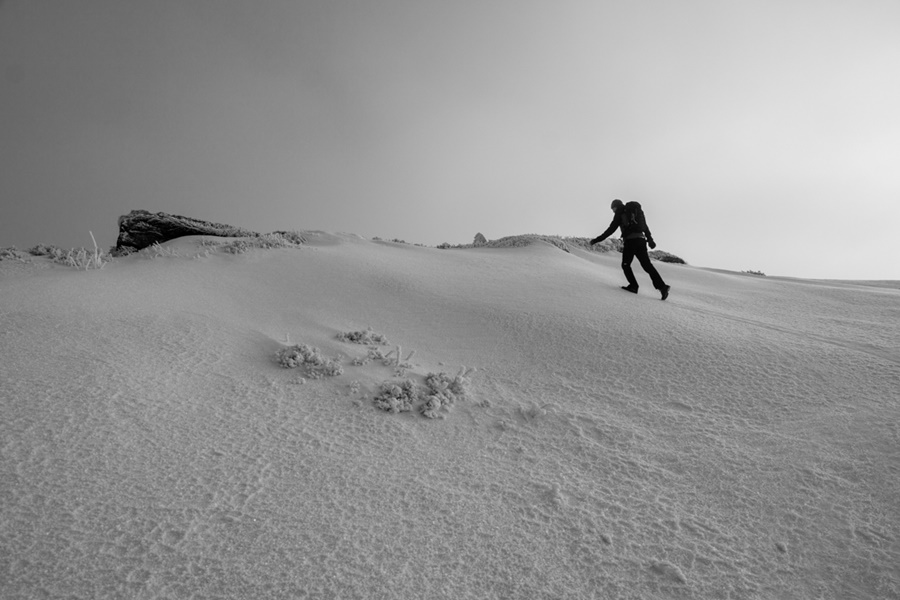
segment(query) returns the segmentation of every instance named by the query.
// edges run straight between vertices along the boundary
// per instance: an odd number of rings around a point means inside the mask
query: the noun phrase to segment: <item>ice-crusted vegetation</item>
[[[158,242],[154,242],[153,244],[139,251],[137,254],[152,260],[153,259],[164,257],[178,257],[182,255],[179,252],[173,248],[168,246],[161,246]]]
[[[441,249],[495,248],[523,247],[539,242],[550,244],[566,252],[570,252],[574,246],[585,251],[599,253],[607,253],[613,251],[621,252],[624,245],[621,239],[611,238],[599,244],[590,245],[591,238],[534,234],[524,234],[504,237],[494,240],[486,240],[483,235],[479,233],[472,244],[453,245],[446,243],[436,246]],[[670,253],[660,250],[649,251],[651,258],[663,262],[681,264],[688,264],[684,260]]]
[[[536,242],[544,242],[552,245],[564,251],[569,252],[569,248],[567,244],[566,239],[559,236],[532,234],[523,234],[521,235],[508,236],[494,240],[485,240],[483,235],[479,238],[477,238],[475,243],[469,244],[452,245],[445,243],[438,246],[441,249],[460,249],[477,247],[481,248],[485,247],[492,248],[525,247]]]
[[[53,245],[39,244],[24,252],[20,251],[15,248],[6,248],[0,249],[0,260],[11,259],[26,262],[29,256],[47,257],[54,262],[82,270],[101,269],[112,260],[111,256],[98,247],[92,232],[88,232],[93,242],[93,251],[83,247],[66,250]]]
[[[410,361],[415,354],[415,350],[411,351],[404,360],[402,357],[402,349],[399,345],[395,350],[391,350],[385,353],[379,346],[369,346],[365,356],[353,359],[353,366],[364,366],[374,362],[379,362],[383,365],[389,367],[395,367],[395,376],[401,376],[405,375],[407,369],[411,369],[413,366]]]
[[[391,413],[408,412],[412,410],[414,404],[418,401],[421,396],[420,387],[411,379],[407,379],[402,381],[386,381],[381,384],[379,393],[375,396],[374,401],[375,406],[380,409]]]
[[[456,401],[467,398],[470,378],[475,369],[462,367],[455,376],[444,372],[430,372],[425,375],[409,374],[414,367],[411,361],[416,353],[411,350],[405,357],[400,346],[385,352],[383,347],[388,344],[386,336],[371,329],[340,333],[336,337],[346,343],[367,345],[366,354],[352,359],[352,367],[362,367],[376,363],[393,370],[394,379],[385,381],[378,385],[372,400],[375,407],[387,412],[396,413],[418,411],[422,416],[433,419],[442,418]],[[315,379],[340,376],[345,372],[340,358],[325,355],[321,350],[306,344],[294,344],[281,349],[274,355],[278,364],[285,368],[303,368],[308,378]],[[361,392],[361,383],[354,379],[349,388],[353,395]]]
[[[257,249],[265,249],[298,247],[306,241],[299,232],[276,232],[269,234],[230,240],[203,238],[197,242],[198,252],[189,253],[156,242],[136,252],[137,255],[150,259],[154,259],[166,257],[171,258],[187,257],[198,258],[208,257],[213,253],[220,251],[231,254],[242,254]],[[128,254],[133,252],[122,252]]]
[[[27,253],[20,251],[14,247],[8,247],[4,248],[0,248],[0,261],[5,260],[10,260],[25,261],[28,255]]]
[[[101,250],[97,249],[90,251],[84,248],[68,250],[63,260],[56,261],[80,270],[101,269],[110,262],[111,258]]]
[[[443,418],[442,412],[447,411],[458,400],[465,400],[468,395],[469,376],[475,372],[474,368],[461,367],[460,371],[453,377],[443,372],[429,374],[426,378],[426,386],[428,391],[426,395],[424,404],[420,407],[420,411],[423,416],[430,418]]]
[[[276,233],[264,234],[257,237],[242,238],[226,244],[219,246],[223,251],[234,254],[241,254],[254,249],[266,249],[296,247],[300,245],[304,242],[303,236],[296,232],[274,232]]]
[[[277,361],[283,368],[293,368],[304,367],[309,377],[316,379],[326,376],[338,376],[344,372],[340,359],[323,355],[319,349],[305,344],[298,344],[279,350],[276,354]]]
[[[442,417],[456,401],[466,398],[470,374],[474,372],[473,368],[462,367],[455,377],[444,372],[429,373],[421,384],[410,378],[399,381],[386,381],[381,384],[379,392],[373,402],[377,408],[392,413],[407,412],[417,409],[422,416],[433,419]]]
[[[387,339],[384,335],[375,332],[370,328],[364,331],[342,332],[337,335],[338,339],[345,342],[366,345],[386,345],[389,343]]]

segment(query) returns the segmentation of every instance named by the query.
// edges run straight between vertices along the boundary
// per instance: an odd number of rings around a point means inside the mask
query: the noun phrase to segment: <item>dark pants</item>
[[[631,267],[632,260],[636,257],[644,270],[650,277],[655,289],[662,289],[666,285],[652,263],[648,253],[646,240],[640,239],[633,239],[625,240],[622,255],[622,268],[630,287],[634,288],[638,288],[638,284]]]

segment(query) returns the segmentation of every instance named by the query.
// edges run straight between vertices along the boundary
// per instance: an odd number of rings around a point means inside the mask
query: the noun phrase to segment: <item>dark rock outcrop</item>
[[[214,223],[177,215],[160,212],[154,214],[144,210],[132,210],[129,214],[121,216],[118,221],[119,233],[115,250],[118,254],[140,250],[155,243],[162,243],[175,238],[192,235],[205,235],[225,237],[259,237],[258,233],[224,224]]]

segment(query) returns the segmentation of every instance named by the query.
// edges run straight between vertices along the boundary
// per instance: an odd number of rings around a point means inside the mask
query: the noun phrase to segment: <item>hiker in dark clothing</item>
[[[670,286],[665,283],[651,262],[647,248],[648,244],[651,249],[656,247],[639,203],[630,201],[627,205],[617,198],[610,204],[615,215],[610,225],[605,232],[590,241],[591,245],[601,242],[614,233],[616,229],[621,227],[621,234],[624,245],[622,256],[622,267],[629,285],[621,288],[633,293],[638,294],[638,284],[631,267],[632,260],[636,257],[644,270],[648,273],[655,288],[660,291],[663,301],[668,297]]]

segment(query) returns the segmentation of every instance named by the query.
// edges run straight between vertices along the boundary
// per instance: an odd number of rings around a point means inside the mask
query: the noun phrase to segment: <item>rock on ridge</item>
[[[258,233],[241,228],[162,212],[154,213],[143,210],[132,210],[129,214],[118,217],[119,233],[115,250],[119,252],[137,251],[156,243],[162,243],[180,237],[192,235],[205,235],[225,237],[259,237]]]

